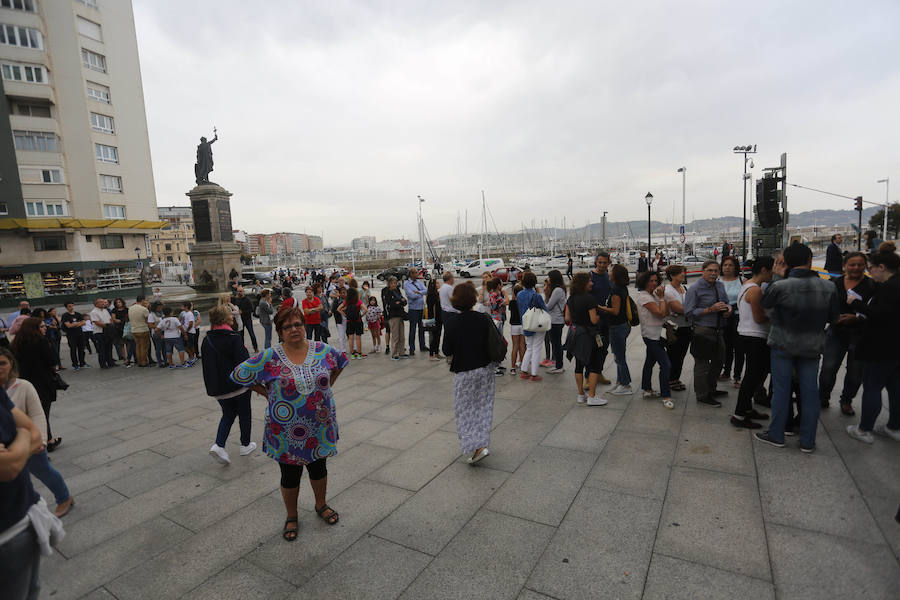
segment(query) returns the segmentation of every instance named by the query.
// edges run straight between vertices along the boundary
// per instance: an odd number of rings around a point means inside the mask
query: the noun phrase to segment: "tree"
[[[888,214],[888,230],[893,233],[894,237],[897,237],[900,226],[900,204],[895,203],[890,206],[890,210]],[[869,220],[869,228],[874,230],[880,233],[884,223],[884,208],[881,208],[872,215]],[[884,238],[890,237],[885,234]]]

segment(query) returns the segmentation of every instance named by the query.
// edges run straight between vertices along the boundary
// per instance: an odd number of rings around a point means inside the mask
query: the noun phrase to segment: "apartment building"
[[[273,256],[283,256],[323,249],[322,236],[313,236],[301,233],[285,232],[268,234],[247,234],[247,246],[250,254],[254,256],[268,255]]]
[[[190,259],[188,252],[196,241],[191,207],[171,206],[171,207],[158,207],[158,219],[167,223],[164,228],[150,235],[150,245],[153,262],[166,266],[180,265],[185,266],[189,265]]]
[[[133,13],[130,0],[0,0],[0,266],[0,303],[24,296],[33,298],[139,285],[137,262],[149,258],[149,235],[167,224],[158,219]]]

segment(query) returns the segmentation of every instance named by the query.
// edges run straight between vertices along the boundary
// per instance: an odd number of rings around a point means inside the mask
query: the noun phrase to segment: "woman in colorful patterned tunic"
[[[253,389],[268,398],[263,445],[264,452],[279,463],[281,471],[281,491],[287,514],[283,535],[286,541],[296,541],[298,525],[297,507],[301,474],[305,464],[315,498],[315,508],[318,515],[330,525],[338,523],[339,514],[325,503],[327,484],[326,458],[337,454],[338,428],[331,386],[349,361],[346,354],[322,342],[307,340],[303,312],[299,307],[291,306],[280,309],[274,320],[275,329],[283,341],[239,364],[230,375],[235,382]]]

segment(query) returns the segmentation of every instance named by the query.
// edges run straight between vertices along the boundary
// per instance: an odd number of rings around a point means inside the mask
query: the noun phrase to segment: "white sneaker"
[[[220,447],[216,444],[213,444],[209,451],[210,455],[216,460],[224,465],[230,465],[230,459],[228,454],[224,448]]]
[[[251,441],[247,446],[240,446],[240,455],[243,456],[249,455],[251,453],[257,448],[257,444]]]
[[[553,367],[555,368],[548,369],[547,373],[550,374],[557,374],[564,373],[566,369],[562,368],[557,368]]]
[[[874,438],[871,432],[864,431],[859,429],[858,425],[850,425],[845,429],[850,437],[867,444],[874,444]]]
[[[589,406],[603,406],[608,404],[608,400],[602,397],[588,397],[585,403]]]
[[[580,404],[584,404],[586,401],[587,396],[583,394],[579,394],[576,399],[577,403]]]
[[[618,387],[610,391],[609,393],[615,395],[633,395],[634,391],[631,385],[619,385]]]
[[[650,399],[657,398],[659,397],[659,393],[653,390],[643,390],[642,397],[645,399]]]
[[[874,428],[875,433],[889,437],[896,441],[900,441],[900,430],[894,430],[889,428],[884,424],[877,424]]]

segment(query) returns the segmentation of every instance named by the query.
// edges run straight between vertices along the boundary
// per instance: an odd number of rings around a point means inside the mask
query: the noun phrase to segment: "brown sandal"
[[[315,511],[324,521],[330,525],[336,524],[339,520],[339,515],[336,511],[326,504],[320,508]],[[327,516],[322,513],[329,510],[332,512]]]
[[[298,524],[298,520],[297,516],[292,518],[286,518],[282,536],[286,541],[291,542],[295,541],[297,539],[299,526],[298,525],[293,528],[287,528],[290,523]]]

